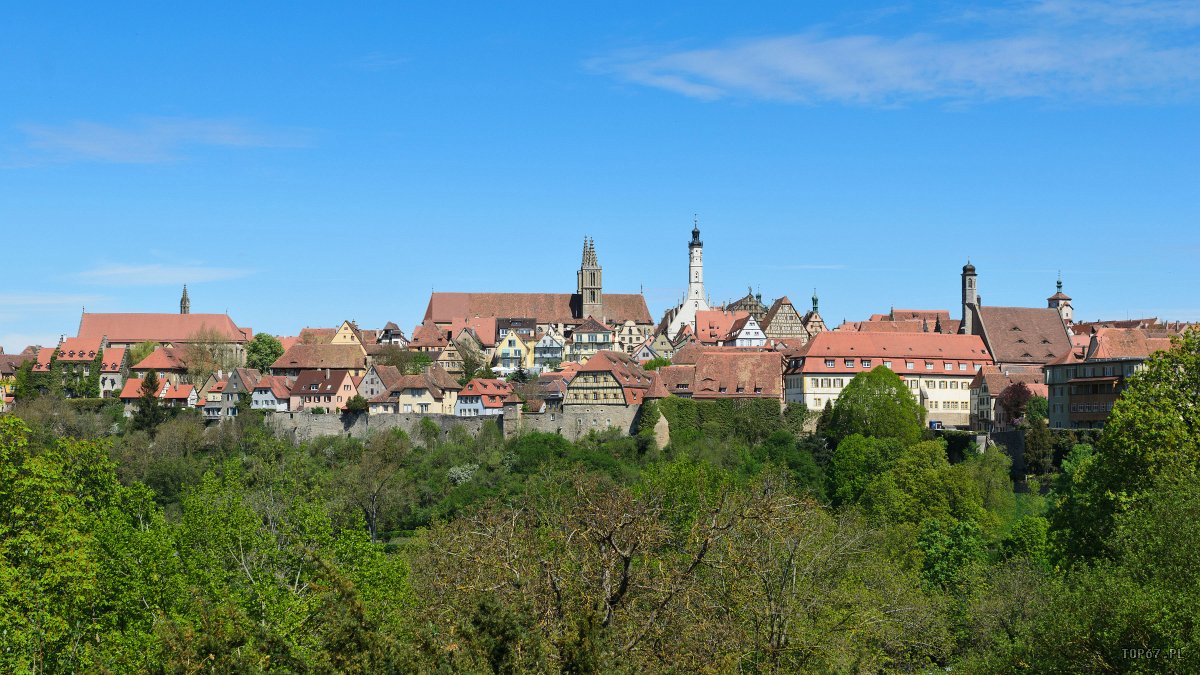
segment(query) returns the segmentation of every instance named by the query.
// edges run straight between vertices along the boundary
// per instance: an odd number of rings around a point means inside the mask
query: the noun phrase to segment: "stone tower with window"
[[[186,285],[184,285],[180,302],[180,314],[190,314],[190,301]]]
[[[1060,274],[1056,283],[1056,293],[1048,298],[1048,307],[1058,310],[1059,314],[1065,325],[1071,325],[1073,322],[1073,310],[1072,299],[1063,292],[1063,282]]]
[[[979,303],[976,269],[969,261],[962,269],[962,321],[960,333],[967,334],[974,334],[972,309],[977,307]]]
[[[578,272],[577,291],[581,298],[581,318],[592,316],[599,320],[604,321],[603,312],[602,269],[598,262],[594,245],[594,240],[585,237],[583,250],[581,267]]]

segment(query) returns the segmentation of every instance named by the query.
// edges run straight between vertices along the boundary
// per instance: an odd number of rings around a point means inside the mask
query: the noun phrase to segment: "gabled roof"
[[[159,347],[152,352],[139,363],[132,366],[132,370],[139,371],[143,370],[150,371],[187,371],[186,357],[181,349],[166,347]]]
[[[324,394],[336,393],[338,389],[349,377],[349,370],[343,369],[333,369],[328,371],[328,378],[325,370],[309,370],[301,372],[293,383],[291,389],[291,395]]]
[[[306,370],[331,368],[336,369],[360,369],[365,367],[365,358],[362,348],[356,344],[295,344],[270,366],[274,370]]]
[[[653,378],[651,374],[644,370],[627,354],[617,351],[603,350],[590,357],[586,363],[578,369],[578,373],[593,372],[607,372],[611,373],[623,390],[626,404],[632,405],[641,403],[653,382]]]
[[[500,379],[475,378],[469,381],[459,394],[460,398],[464,396],[479,396],[481,404],[486,408],[503,408],[504,400],[513,390],[512,384]]]
[[[1047,364],[1055,361],[1071,350],[1071,342],[1059,312],[1052,308],[1038,308],[979,306],[972,305],[968,308],[977,313],[985,341],[995,360],[1001,363],[1034,363]]]
[[[286,377],[280,376],[267,375],[260,378],[254,387],[254,391],[268,391],[278,400],[287,400],[290,394],[290,385]]]
[[[799,318],[799,313],[786,295],[775,300],[767,311],[761,323],[761,327],[765,330],[776,317],[781,310],[786,306],[791,306],[792,310],[796,312]]]
[[[51,347],[39,349],[35,363],[32,369],[33,372],[50,372],[51,361],[58,349]]]
[[[115,373],[120,371],[125,359],[126,348],[110,348],[103,350],[101,373]]]
[[[1020,382],[1029,386],[1044,383],[1042,369],[1035,367],[1022,367],[1003,369],[993,365],[982,366],[969,385],[973,389],[980,389],[986,383],[989,395],[994,398],[1010,385]]]
[[[573,332],[576,334],[581,333],[612,333],[611,329],[598,322],[595,318],[589,315],[582,323],[575,327]]]
[[[16,372],[21,368],[26,361],[34,360],[38,357],[36,353],[29,353],[23,352],[20,354],[6,354],[0,353],[0,377],[8,377],[15,376]]]
[[[701,310],[696,312],[696,334],[698,341],[704,344],[717,344],[729,340],[734,326],[738,322],[750,317],[749,312],[745,311],[730,312],[721,310]]]
[[[412,338],[409,343],[410,348],[418,349],[421,348],[442,348],[448,345],[449,340],[446,329],[439,328],[432,320],[427,320],[420,325],[414,328]]]
[[[1145,330],[1133,328],[1099,328],[1093,334],[1085,360],[1100,359],[1143,359],[1158,351],[1171,349],[1170,337],[1150,337]]]
[[[233,376],[234,374],[241,383],[243,388],[247,390],[254,390],[258,381],[263,375],[256,369],[244,367],[234,368]]]
[[[423,319],[442,324],[468,317],[532,317],[543,323],[575,324],[582,313],[582,297],[576,294],[534,293],[469,293],[433,292]],[[641,294],[626,294],[604,293],[602,316],[606,321],[621,322],[631,319],[638,323],[647,324],[653,323],[644,299]]]
[[[92,339],[107,337],[110,343],[133,343],[149,341],[160,342],[187,342],[203,329],[213,331],[228,342],[241,343],[249,341],[252,336],[250,328],[239,328],[227,314],[171,314],[149,313],[83,313],[77,337]]]
[[[395,382],[399,381],[403,375],[397,367],[388,365],[380,365],[376,364],[370,368],[377,376],[385,390],[389,390]]]

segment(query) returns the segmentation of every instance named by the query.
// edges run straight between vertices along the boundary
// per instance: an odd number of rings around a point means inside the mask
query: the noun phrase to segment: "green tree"
[[[1032,392],[1024,382],[1017,382],[1007,386],[998,394],[996,403],[1006,414],[1010,422],[1021,419],[1025,415],[1027,406],[1032,397]]]
[[[356,394],[347,401],[345,408],[345,413],[355,415],[367,412],[369,409],[369,404],[367,400],[360,395]]]
[[[428,366],[432,364],[432,360],[427,353],[406,349],[398,345],[389,344],[382,347],[379,354],[374,357],[375,364],[395,367],[403,374],[413,375],[422,373]]]
[[[265,374],[269,372],[271,365],[283,355],[284,349],[280,341],[275,337],[267,333],[258,332],[246,346],[246,366]]]
[[[1031,396],[1026,406],[1025,413],[1027,420],[1047,420],[1049,407],[1048,400],[1044,397],[1035,395]]]
[[[829,475],[833,500],[835,504],[850,504],[858,501],[870,483],[876,478],[891,467],[904,450],[903,444],[898,439],[869,438],[857,433],[843,439],[834,451],[829,468]]]
[[[896,438],[906,445],[918,442],[922,436],[925,411],[899,377],[885,366],[878,366],[869,372],[857,374],[842,392],[833,407],[825,432],[834,445],[840,444],[841,440],[854,434],[882,438]]]
[[[642,364],[642,369],[649,371],[653,371],[663,367],[672,365],[671,360],[664,357],[655,357]]]
[[[142,381],[139,392],[138,404],[131,421],[134,429],[152,431],[167,418],[167,413],[162,404],[159,394],[162,387],[156,373],[151,370]]]
[[[1028,416],[1027,421],[1027,426],[1024,432],[1025,444],[1024,456],[1027,471],[1032,474],[1041,475],[1049,473],[1053,467],[1053,439],[1049,430],[1047,420],[1043,417]]]
[[[202,384],[215,372],[222,371],[227,373],[240,366],[233,347],[225,336],[213,328],[204,325],[188,337],[183,356],[190,382],[198,386]]]
[[[1057,505],[1053,521],[1057,529],[1062,528],[1064,546],[1069,555],[1088,557],[1105,554],[1111,550],[1110,536],[1116,516],[1132,509],[1148,495],[1151,487],[1162,482],[1195,483],[1200,472],[1200,406],[1195,405],[1200,398],[1200,331],[1192,330],[1174,339],[1170,350],[1156,353],[1146,361],[1142,370],[1131,377],[1109,416],[1091,465],[1072,481],[1072,488],[1065,503]]]

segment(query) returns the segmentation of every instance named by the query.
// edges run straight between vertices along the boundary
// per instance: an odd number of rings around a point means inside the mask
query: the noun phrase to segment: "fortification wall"
[[[438,414],[407,414],[403,413],[375,415],[361,414],[350,418],[339,414],[313,414],[302,412],[277,412],[267,416],[267,423],[283,436],[297,443],[305,442],[317,437],[332,435],[364,438],[374,431],[399,428],[415,438],[422,420],[430,420],[438,426],[445,437],[454,426],[461,426],[472,435],[478,434],[486,421],[494,420],[503,427],[502,417],[460,417]]]

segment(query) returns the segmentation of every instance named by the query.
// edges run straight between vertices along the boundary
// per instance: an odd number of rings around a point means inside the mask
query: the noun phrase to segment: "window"
[[[960,361],[959,366],[959,370],[962,371],[966,371],[967,369],[967,364]]]
[[[953,363],[947,362],[944,365],[944,370],[949,371],[953,370]]]
[[[412,405],[410,404],[404,404],[403,407],[403,412],[407,413],[411,413],[412,411]]]
[[[938,382],[938,388],[943,389],[947,389],[948,385],[946,381],[943,380]]]
[[[831,387],[831,380],[828,378],[823,378],[822,381],[822,387],[827,388]]]
[[[849,358],[845,359],[844,358],[844,363],[845,367],[849,368],[853,368],[855,365],[855,359]]]
[[[819,387],[819,379],[817,378],[811,378],[811,386],[814,387]]]
[[[843,386],[843,379],[839,378],[834,378],[833,383],[834,388],[842,388]]]
[[[933,370],[934,368],[934,363],[931,361],[926,361],[925,364],[925,369],[928,370]]]
[[[892,367],[892,361],[888,360],[884,360],[883,363],[884,367],[891,369]]]
[[[861,363],[862,368],[867,369],[871,367],[872,361],[869,359],[863,359],[862,358]]]
[[[914,369],[914,362],[910,361],[906,361],[906,369],[910,370]]]
[[[827,368],[831,368],[835,367],[835,360],[833,359],[826,359],[825,361],[825,365]]]

